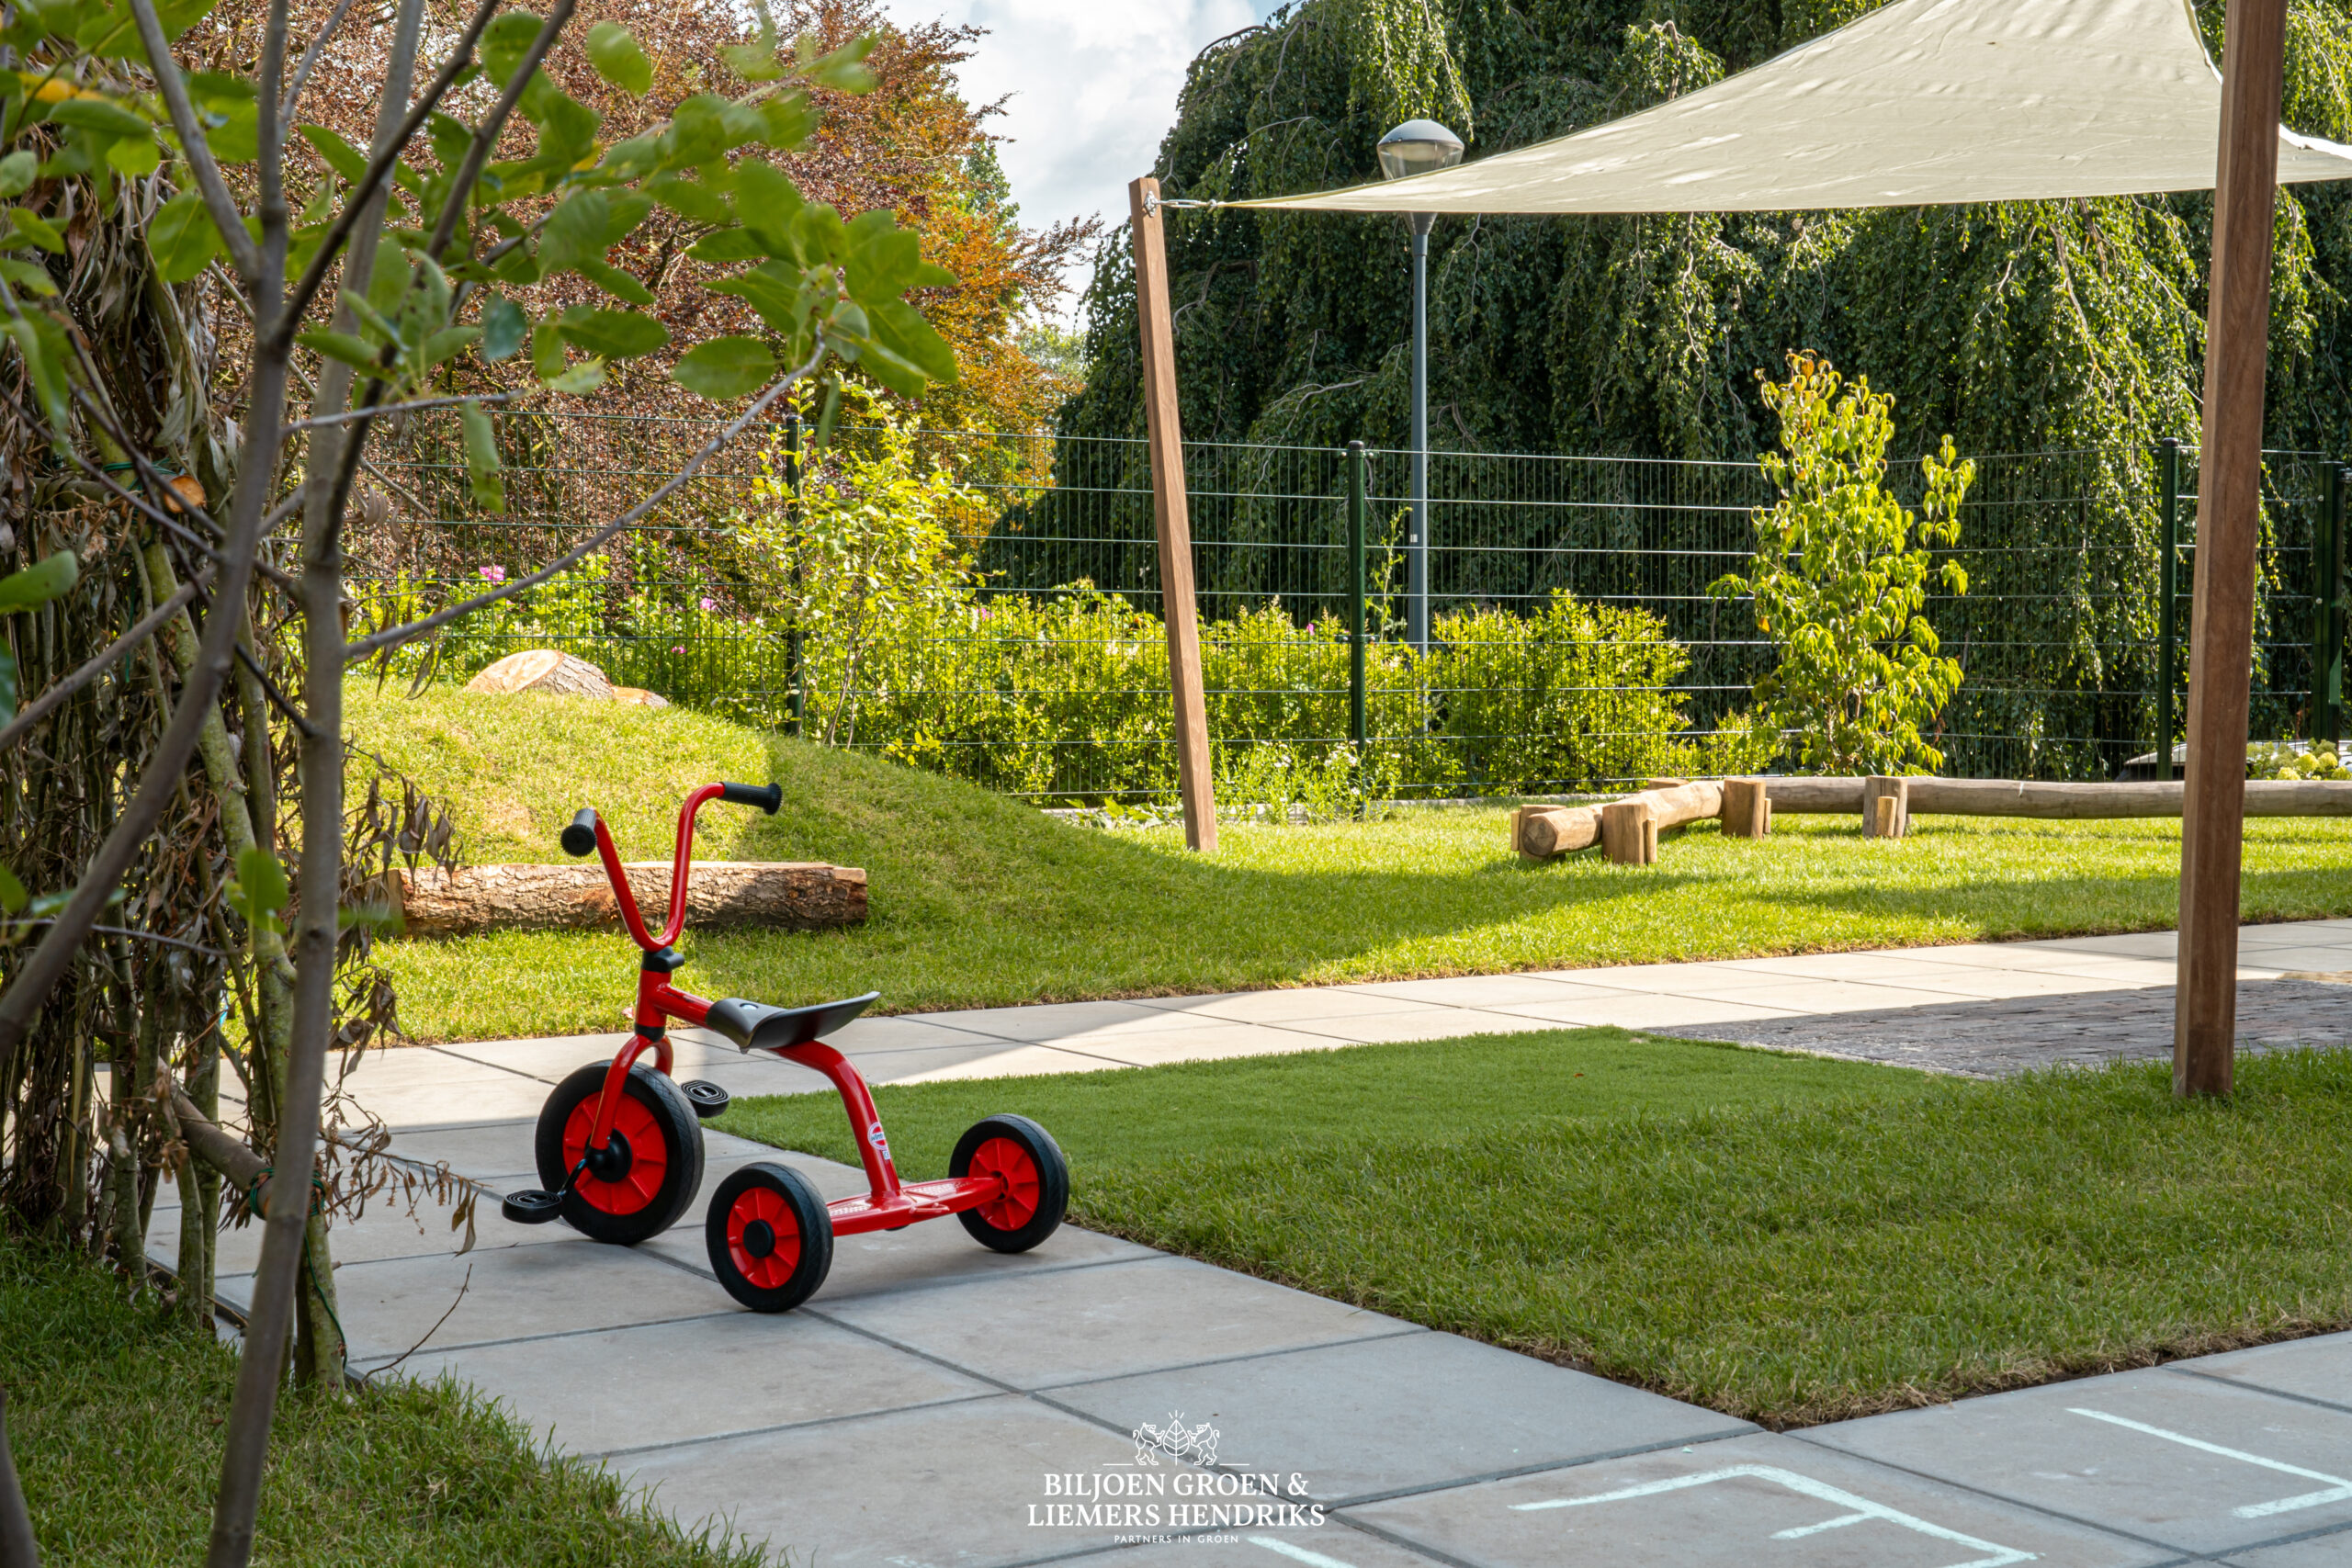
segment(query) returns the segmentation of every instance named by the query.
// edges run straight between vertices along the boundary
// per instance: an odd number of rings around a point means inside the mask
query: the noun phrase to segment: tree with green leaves
[[[350,876],[349,823],[384,805],[347,803],[342,696],[345,668],[547,581],[626,531],[797,387],[819,384],[829,434],[845,366],[907,397],[956,375],[953,355],[905,296],[950,280],[887,209],[844,220],[777,166],[817,126],[810,93],[865,87],[869,39],[822,51],[783,37],[768,18],[721,54],[734,83],[683,97],[660,123],[605,142],[598,112],[559,86],[548,62],[579,51],[600,79],[633,96],[650,89],[651,62],[626,28],[606,20],[573,37],[574,0],[555,0],[545,16],[488,0],[428,28],[424,0],[396,0],[373,127],[365,145],[302,119],[306,87],[329,33],[296,38],[286,0],[193,70],[210,0],[50,0],[9,7],[0,30],[0,434],[12,515],[0,555],[68,536],[81,581],[36,610],[50,635],[75,615],[90,634],[65,665],[56,639],[0,620],[18,665],[35,650],[43,686],[8,730],[11,821],[57,779],[17,761],[70,736],[75,800],[90,807],[88,852],[50,866],[43,925],[11,924],[0,952],[0,1089],[14,1097],[45,1046],[33,1025],[69,976],[98,987],[75,1006],[103,1007],[138,1039],[121,1114],[105,1124],[106,1156],[75,1127],[31,1179],[78,1190],[94,1169],[128,1177],[146,1164],[129,1132],[167,1148],[181,1095],[140,1004],[205,982],[166,967],[134,985],[119,942],[173,944],[216,963],[236,943],[262,997],[232,1062],[269,1120],[268,1163],[281,1173],[317,1170],[327,1056],[345,1037],[336,991],[349,930],[371,923]],[[612,364],[665,348],[671,334],[612,251],[659,208],[687,221],[691,255],[718,270],[708,288],[745,301],[758,327],[695,344],[673,366],[679,385],[735,412],[677,473],[535,571],[413,619],[347,632],[343,536],[356,474],[379,422],[452,403],[463,411],[474,496],[494,509],[503,482],[482,405],[518,398],[458,391],[454,367],[526,358],[535,399],[590,394]],[[315,1213],[300,1201],[269,1203],[214,1517],[212,1568],[246,1562],[299,1278],[330,1275]],[[124,885],[194,800],[235,852],[183,869],[203,889],[211,941],[191,942],[141,927]],[[140,1279],[146,1184],[117,1204],[122,1266]],[[225,279],[238,319],[205,320],[186,289],[208,270]],[[520,292],[562,276],[568,301],[533,310]],[[92,703],[99,690],[136,697],[136,725]],[[272,757],[284,754],[293,792],[281,823]],[[322,160],[314,174],[286,155],[298,132]],[[435,836],[421,811],[387,841]]]
[[[1848,386],[1826,358],[1792,353],[1786,380],[1764,384],[1761,400],[1781,421],[1780,451],[1761,454],[1758,461],[1781,499],[1755,514],[1756,549],[1747,575],[1728,574],[1712,585],[1716,597],[1751,597],[1758,626],[1779,652],[1778,668],[1756,682],[1755,693],[1808,771],[1835,775],[1932,773],[1944,759],[1924,732],[1959,688],[1963,672],[1958,660],[1939,656],[1939,637],[1923,613],[1931,580],[1954,595],[1967,592],[1967,574],[1956,561],[1937,562],[1931,546],[1950,547],[1959,539],[1959,507],[1974,475],[1973,462],[1957,459],[1950,436],[1921,463],[1926,496],[1917,517],[1884,488],[1886,449],[1894,434],[1893,398],[1871,390],[1866,377]]]

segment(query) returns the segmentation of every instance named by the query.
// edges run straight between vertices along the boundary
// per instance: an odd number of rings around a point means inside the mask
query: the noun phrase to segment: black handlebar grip
[[[594,807],[583,807],[576,815],[572,822],[562,830],[560,840],[562,850],[576,857],[582,857],[595,852],[597,846],[595,828],[597,817]]]
[[[725,782],[721,786],[721,798],[728,803],[757,807],[769,815],[775,815],[781,806],[781,789],[779,784],[772,784],[765,786],[754,786]]]

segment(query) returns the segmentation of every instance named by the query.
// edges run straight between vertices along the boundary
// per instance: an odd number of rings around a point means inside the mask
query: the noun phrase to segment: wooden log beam
[[[1158,181],[1148,176],[1132,182],[1130,193],[1142,366],[1163,618],[1170,656],[1179,780],[1188,846],[1198,852],[1213,852],[1216,846],[1216,827],[1200,654],[1168,275]]]
[[[1820,814],[1849,814],[1860,811],[1865,780],[1852,777],[1775,777],[1764,780],[1770,807],[1775,813]]]
[[[528,930],[593,929],[619,926],[618,904],[599,863],[511,864],[397,872],[388,894],[397,902],[408,935],[438,937],[496,929]],[[809,930],[860,924],[868,913],[865,871],[818,863],[708,863],[695,865],[688,887],[688,925],[731,925]],[[670,863],[626,863],[625,869],[649,925],[657,928],[666,919],[671,883]]]
[[[2244,749],[2247,740],[2263,431],[2286,0],[2229,0],[2225,23],[2222,94],[2211,261],[2194,581],[2173,1087],[2177,1095],[2222,1095],[2232,1089],[2243,831]]]

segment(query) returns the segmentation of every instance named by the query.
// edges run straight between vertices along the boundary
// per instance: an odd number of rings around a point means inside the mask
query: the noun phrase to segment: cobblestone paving
[[[1646,1032],[1804,1051],[1982,1077],[1995,1077],[2056,1064],[2095,1065],[2115,1059],[2169,1059],[2173,1050],[2175,988],[2168,986],[2132,990],[1987,1000],[1651,1030]],[[2280,978],[2241,982],[2238,990],[2238,1045],[2252,1052],[2303,1044],[2352,1045],[2352,985]]]

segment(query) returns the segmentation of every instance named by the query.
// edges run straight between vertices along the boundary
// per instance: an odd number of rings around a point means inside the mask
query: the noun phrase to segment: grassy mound
[[[582,804],[599,807],[630,858],[667,858],[677,803],[693,784],[722,778],[783,784],[786,804],[775,818],[718,805],[706,810],[703,852],[718,858],[826,860],[870,872],[872,919],[858,931],[688,933],[689,987],[790,1005],[879,988],[887,1011],[2160,928],[2175,919],[2179,829],[2170,820],[2055,824],[1928,817],[1901,843],[1863,840],[1848,818],[1784,818],[1764,843],[1724,839],[1702,826],[1673,839],[1657,867],[1610,867],[1592,855],[1532,867],[1510,853],[1500,809],[1409,810],[1385,821],[1299,827],[1226,824],[1217,856],[1191,856],[1174,829],[1110,833],[1067,825],[964,784],[672,709],[433,691],[414,701],[354,683],[354,738],[453,803],[474,860],[557,860],[556,834]],[[624,938],[594,933],[501,933],[390,948],[405,1021],[422,1039],[506,1037],[619,1028],[635,966]],[[2352,821],[2265,819],[2248,824],[2245,905],[2250,919],[2296,919],[2352,913]]]

